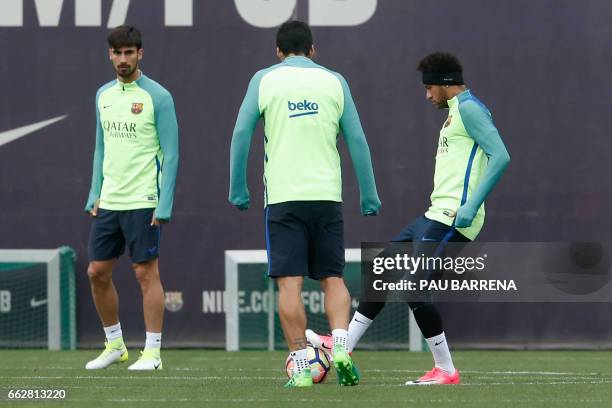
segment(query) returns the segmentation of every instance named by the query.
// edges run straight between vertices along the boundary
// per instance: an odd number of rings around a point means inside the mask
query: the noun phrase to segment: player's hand
[[[246,203],[235,204],[236,208],[237,208],[241,211],[243,211],[248,210],[249,206],[249,201],[244,202]]]
[[[378,215],[381,206],[381,202],[377,195],[372,197],[361,197],[361,209],[362,215],[367,216],[374,216]]]
[[[250,200],[249,193],[246,189],[244,191],[237,193],[230,190],[229,202],[237,208],[242,211],[249,209]]]
[[[241,211],[243,211],[248,210],[250,202],[248,198],[245,200],[230,200],[231,204],[233,205]]]
[[[152,217],[151,224],[149,225],[158,227],[161,226],[163,224],[167,223],[167,220],[163,219],[160,219],[156,218],[156,216],[155,211]]]
[[[476,215],[477,211],[473,210],[471,207],[465,204],[459,208],[456,213],[455,222],[455,227],[460,228],[466,228],[471,226],[474,218]]]
[[[98,213],[99,206],[100,200],[96,200],[92,208],[89,212],[89,213],[92,217],[96,217]]]

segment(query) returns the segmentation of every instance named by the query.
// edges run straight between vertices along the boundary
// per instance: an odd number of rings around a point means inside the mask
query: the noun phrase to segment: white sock
[[[160,349],[161,345],[161,338],[162,334],[160,333],[146,332],[146,338],[145,349],[154,348]]]
[[[301,349],[290,353],[291,356],[294,362],[294,373],[296,374],[300,373],[309,367],[307,355],[307,348]]]
[[[111,342],[120,338],[122,338],[122,332],[120,322],[112,326],[104,327],[104,329],[107,341]]]
[[[351,353],[361,338],[365,333],[373,321],[370,319],[364,316],[359,312],[355,312],[353,317],[349,325],[348,332],[348,351]]]
[[[332,336],[334,348],[335,350],[335,346],[338,345],[342,347],[342,349],[347,350],[348,336],[348,331],[343,329],[333,329],[332,332]]]
[[[433,355],[435,366],[445,371],[449,374],[453,374],[455,372],[455,368],[453,364],[447,341],[446,340],[444,332],[440,333],[442,334],[426,339],[426,340]]]

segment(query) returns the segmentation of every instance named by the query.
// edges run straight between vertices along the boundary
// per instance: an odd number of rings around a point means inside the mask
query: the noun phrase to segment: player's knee
[[[283,297],[290,296],[300,296],[301,294],[301,289],[295,286],[286,285],[284,286],[279,286],[279,295]]]
[[[320,280],[320,284],[323,291],[327,293],[330,292],[340,292],[342,293],[346,291],[348,294],[343,278],[339,277],[329,277]]]
[[[137,279],[141,285],[145,285],[160,279],[159,278],[159,274],[156,268],[152,267],[149,263],[136,263],[132,265]]]
[[[301,294],[303,283],[303,278],[299,277],[285,277],[281,278],[278,278],[277,281],[278,288],[280,293],[285,294]]]
[[[111,273],[105,268],[99,266],[94,263],[90,263],[88,267],[87,272],[89,278],[92,283],[97,284],[107,284],[111,279]]]

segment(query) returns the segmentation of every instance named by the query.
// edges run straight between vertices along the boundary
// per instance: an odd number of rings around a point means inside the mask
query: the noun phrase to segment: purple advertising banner
[[[343,165],[345,234],[347,248],[359,248],[362,241],[385,242],[427,209],[433,182],[434,159],[439,131],[446,117],[428,102],[415,65],[424,55],[437,50],[452,52],[462,60],[467,87],[488,106],[513,161],[487,202],[487,219],[479,239],[487,242],[604,241],[612,235],[609,144],[612,133],[606,81],[612,62],[612,4],[607,0],[420,1],[404,0],[196,0],[67,0],[63,1],[3,0],[0,9],[0,248],[53,248],[69,244],[77,253],[78,342],[81,347],[98,346],[104,336],[92,301],[86,271],[90,220],[83,210],[90,185],[95,137],[95,90],[114,78],[106,43],[107,29],[127,22],[141,28],[144,38],[143,72],[166,87],[174,97],[180,129],[180,163],[172,221],[163,229],[160,261],[162,278],[167,295],[164,340],[170,346],[221,346],[225,345],[224,283],[224,250],[265,248],[263,221],[263,133],[260,125],[253,140],[249,165],[250,211],[239,212],[228,203],[229,151],[234,121],[251,76],[255,71],[276,63],[275,34],[277,25],[293,17],[312,24],[318,63],[343,74],[350,85],[370,147],[382,208],[380,216],[364,218],[359,213],[359,191],[345,145],[340,141]],[[482,345],[507,346],[561,343],[612,346],[612,327],[609,323],[610,303],[566,304],[465,304],[440,306],[455,346]],[[113,274],[121,303],[120,316],[127,341],[144,342],[141,294],[128,258],[124,257]]]

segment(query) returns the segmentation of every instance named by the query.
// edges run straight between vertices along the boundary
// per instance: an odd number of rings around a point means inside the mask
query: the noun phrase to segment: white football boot
[[[105,341],[105,350],[95,359],[90,361],[86,364],[85,368],[89,370],[98,369],[104,369],[112,364],[124,362],[128,360],[128,352],[122,339],[120,338],[110,342]]]
[[[162,370],[162,361],[160,355],[160,348],[145,348],[145,350],[141,351],[141,356],[135,363],[128,367],[128,370]]]

